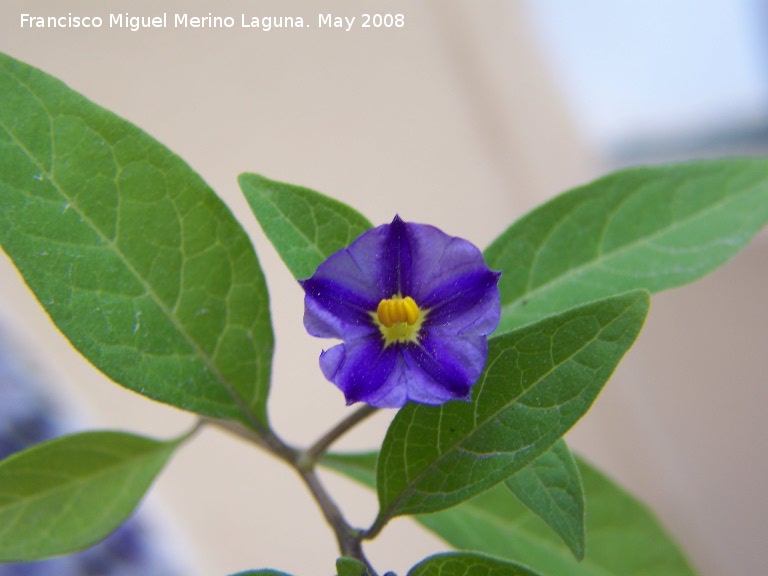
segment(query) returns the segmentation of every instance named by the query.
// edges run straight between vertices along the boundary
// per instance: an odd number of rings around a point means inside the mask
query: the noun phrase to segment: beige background
[[[273,425],[290,442],[306,445],[346,413],[341,395],[321,377],[315,361],[323,343],[306,336],[301,325],[302,293],[259,230],[236,186],[236,175],[245,170],[316,188],[355,206],[375,222],[389,221],[396,211],[409,220],[426,221],[484,246],[518,216],[551,195],[592,178],[604,170],[580,143],[548,71],[542,66],[521,2],[405,1],[166,1],[4,0],[0,6],[0,50],[50,72],[90,98],[140,126],[186,159],[228,203],[252,238],[268,277],[277,340],[271,408]],[[664,520],[704,575],[768,573],[763,547],[768,535],[768,502],[765,496],[768,388],[766,380],[768,241],[764,233],[737,259],[701,283],[656,298],[645,332],[592,410],[570,437],[573,446],[639,494]],[[193,574],[222,574],[269,565],[298,575],[330,574],[336,554],[333,537],[296,477],[278,462],[218,432],[206,431],[179,453],[153,489],[153,497],[179,525],[177,543]],[[107,383],[57,334],[4,256],[0,260],[0,313],[18,332],[21,343],[45,348],[37,366],[88,411],[92,424],[164,436],[180,433],[193,418]],[[302,16],[314,25],[318,12],[351,16],[366,12],[404,12],[407,26],[401,30],[199,30],[195,31],[19,30],[19,14],[105,14],[122,11],[141,16],[169,12]],[[396,520],[368,550],[375,566],[402,572],[424,556],[446,547],[407,520]],[[376,513],[374,495],[330,475],[326,479],[353,522],[365,527]],[[340,445],[351,449],[376,447],[386,428],[390,412],[381,414]]]

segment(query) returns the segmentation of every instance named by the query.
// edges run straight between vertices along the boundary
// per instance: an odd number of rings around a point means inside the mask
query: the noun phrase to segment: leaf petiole
[[[302,454],[301,462],[297,462],[298,467],[308,466],[313,467],[332,444],[340,437],[359,423],[377,411],[377,409],[368,405],[364,405],[338,423],[335,427],[330,430]]]

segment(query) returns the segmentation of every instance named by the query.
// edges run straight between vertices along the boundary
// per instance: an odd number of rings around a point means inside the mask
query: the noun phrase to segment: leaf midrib
[[[571,558],[570,552],[557,542],[542,536],[538,536],[533,533],[522,528],[522,522],[514,522],[511,526],[498,516],[474,504],[472,499],[460,505],[465,513],[487,521],[493,525],[520,535],[528,540],[537,544],[543,549],[551,552],[566,560]],[[373,472],[364,466],[353,462],[341,461],[342,465],[355,470],[363,474],[372,474],[373,486],[355,479],[338,469],[330,467],[331,470],[342,474],[374,491],[375,489],[375,468]],[[584,559],[580,561],[580,565],[593,566],[601,572],[595,572],[594,576],[619,576],[615,573],[607,571],[599,565],[595,565],[593,559],[586,554]],[[431,527],[424,525],[425,528],[450,544],[449,540]],[[445,514],[451,514],[460,509],[442,511]],[[422,515],[417,514],[413,518],[420,523]],[[507,558],[512,561],[519,561],[519,559]],[[526,506],[525,513],[531,513]],[[514,494],[510,490],[510,495]]]
[[[159,456],[163,451],[172,451],[177,443],[160,443],[159,445],[135,458],[123,458],[117,464],[99,469],[80,476],[70,476],[58,484],[53,485],[48,489],[35,492],[31,497],[23,497],[8,505],[0,506],[0,513],[13,513],[14,508],[20,508],[19,512],[15,515],[14,520],[6,525],[1,533],[7,532],[23,515],[24,510],[33,505],[40,500],[61,493],[81,489],[83,485],[126,469],[135,469],[137,464],[142,465]],[[27,470],[28,473],[40,474],[40,470]],[[105,452],[102,450],[90,452]],[[115,455],[114,451],[108,453]],[[24,472],[23,468],[18,472]]]
[[[544,481],[535,470],[531,470],[536,484],[543,490],[546,500],[559,512],[559,517],[566,519],[565,525],[568,533],[572,540],[578,540],[581,545],[582,552],[584,552],[585,546],[584,538],[579,538],[580,533],[583,537],[583,532],[576,529],[575,531],[570,521],[570,516],[568,512],[551,494],[553,490],[558,490],[564,493],[570,500],[572,495],[566,489],[551,486]],[[528,503],[518,496],[516,491],[506,483],[509,490],[534,514],[538,514]],[[550,526],[555,532],[559,532],[558,528],[551,522],[542,518],[546,524]],[[580,517],[583,526],[585,514],[583,508]]]
[[[53,176],[52,172],[48,171],[4,123],[0,120],[0,125],[29,159],[47,178],[62,197],[69,202],[70,206],[98,236],[110,248],[117,254],[130,273],[134,276],[155,303],[201,359],[216,379],[225,389],[250,424],[257,429],[263,429],[264,425],[248,407],[248,403],[239,395],[234,387],[223,375],[218,369],[209,355],[205,353],[194,338],[188,332],[162,300],[142,274],[140,274],[113,240],[107,237],[81,209],[77,203],[62,189],[58,182]],[[50,124],[51,169],[53,169],[56,154],[54,136],[53,116],[44,102],[40,100],[30,86],[13,74],[17,82],[26,88],[29,93],[36,99],[47,114]],[[84,122],[89,129],[93,130],[80,115],[72,115]],[[115,164],[120,172],[125,168],[115,160]],[[110,149],[114,153],[114,148],[110,145]],[[97,134],[102,135],[94,130]]]
[[[625,253],[652,242],[658,238],[674,231],[704,217],[709,213],[720,209],[735,198],[751,192],[761,185],[756,184],[748,188],[743,189],[739,194],[727,196],[717,203],[712,204],[684,219],[675,221],[669,226],[659,229],[651,235],[644,236],[609,252],[603,252],[598,245],[600,255],[584,265],[568,269],[566,272],[540,284],[532,290],[526,291],[507,303],[502,305],[502,317],[509,315],[519,306],[520,302],[529,300],[540,293],[545,292],[554,286],[566,282],[571,278],[593,268],[597,268],[610,261],[621,256]],[[563,218],[551,229],[547,236],[551,236],[554,230],[567,218]],[[603,231],[609,226],[613,216],[606,221]],[[545,244],[541,244],[537,250],[535,260]],[[579,205],[579,207],[591,199],[586,197]],[[640,192],[639,190],[626,198],[633,197]]]
[[[466,504],[468,513],[486,521],[491,524],[505,531],[510,531],[537,545],[542,549],[556,555],[560,558],[571,559],[571,553],[558,544],[549,539],[542,537],[536,537],[532,532],[519,528],[520,523],[516,523],[511,526],[505,523],[503,519],[473,504],[471,500]],[[595,565],[593,560],[587,554],[579,564],[596,568],[600,571],[590,576],[617,576],[616,572],[609,572],[600,565]],[[442,539],[449,541],[440,534],[435,532]],[[519,559],[507,558],[512,561],[519,561]],[[415,517],[419,522],[419,516]],[[433,529],[426,527],[431,531]],[[514,526],[518,526],[517,530]]]
[[[262,198],[273,207],[298,235],[306,240],[312,250],[323,260],[327,257],[320,249],[316,239],[310,239],[301,229],[296,226],[284,211],[280,208],[276,202],[271,199],[267,194],[261,194]],[[314,210],[310,210],[315,226],[315,231],[318,228]],[[303,197],[301,201],[305,201]]]
[[[520,394],[511,401],[490,414],[479,426],[475,426],[470,434],[458,439],[444,452],[439,455],[430,465],[425,467],[409,480],[404,488],[397,497],[393,499],[386,509],[386,515],[383,509],[379,515],[382,519],[390,517],[392,511],[397,509],[397,505],[406,498],[406,491],[409,496],[414,493],[413,488],[421,477],[445,458],[447,454],[453,453],[458,445],[493,421],[501,413],[517,402],[519,398],[526,394],[557,369],[574,358],[578,354],[597,340],[604,330],[626,314],[628,310],[637,303],[635,298],[625,306],[626,307],[607,324],[601,327],[593,337],[558,364],[553,364],[552,368],[545,373]],[[515,452],[523,451],[524,446]],[[482,388],[478,393],[478,397],[482,392]]]
[[[324,253],[320,248],[317,238],[311,239],[302,229],[295,225],[290,217],[272,198],[275,193],[265,194],[260,194],[256,186],[253,186],[255,193],[260,195],[268,204],[274,208],[286,223],[301,237],[305,239],[309,246],[316,254],[321,262],[326,259],[331,255]],[[310,210],[315,228],[315,236],[317,236],[317,232],[319,228],[315,212],[315,206],[313,206],[302,196],[301,201],[310,206]],[[352,225],[347,218],[335,210],[334,213],[346,220],[350,230]],[[257,174],[248,175],[267,182],[270,182]],[[365,221],[366,230],[372,228],[371,222]],[[301,251],[300,247],[290,249],[295,252]],[[334,209],[329,206],[328,209]]]

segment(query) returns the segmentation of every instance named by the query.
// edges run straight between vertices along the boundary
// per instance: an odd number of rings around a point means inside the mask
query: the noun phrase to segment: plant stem
[[[366,530],[361,532],[360,536],[361,540],[371,540],[375,538],[383,528],[385,524],[380,515],[378,515],[371,527]]]
[[[262,431],[257,431],[238,422],[234,421],[214,419],[203,419],[203,423],[209,423],[214,425],[251,442],[281,459],[292,465],[299,457],[300,451],[290,446],[270,430]]]
[[[332,443],[357,424],[375,412],[375,408],[365,405],[347,417],[330,430],[307,450],[299,450],[287,444],[271,430],[265,429],[256,430],[234,421],[211,419],[202,419],[199,425],[212,424],[249,441],[271,453],[291,466],[299,475],[318,504],[326,521],[333,529],[342,556],[354,558],[365,564],[368,576],[378,575],[365,556],[361,543],[367,532],[352,527],[348,524],[338,507],[320,482],[315,471],[317,461]]]
[[[314,444],[304,452],[304,458],[311,463],[315,463],[325,453],[329,446],[350,429],[374,413],[378,409],[364,404],[363,406],[341,421],[336,426],[330,430]]]
[[[369,576],[378,576],[363,553],[361,543],[361,531],[354,529],[347,523],[338,507],[325,490],[313,469],[296,469],[317,502],[328,524],[333,528],[342,555],[360,560],[365,565]]]

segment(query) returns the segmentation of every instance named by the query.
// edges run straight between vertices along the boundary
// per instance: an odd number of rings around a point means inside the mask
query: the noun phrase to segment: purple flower
[[[396,215],[393,222],[365,232],[348,247],[335,253],[320,265],[312,277],[300,282],[306,293],[304,323],[309,333],[315,336],[339,339],[343,342],[320,354],[320,365],[324,376],[344,392],[348,404],[361,401],[375,407],[401,407],[408,401],[436,405],[455,399],[469,400],[471,388],[483,371],[487,356],[487,335],[495,329],[500,319],[500,298],[497,285],[500,274],[487,267],[479,250],[466,240],[449,236],[432,226],[404,222]]]

